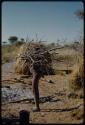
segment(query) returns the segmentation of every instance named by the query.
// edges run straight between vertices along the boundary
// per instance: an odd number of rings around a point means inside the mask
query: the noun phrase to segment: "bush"
[[[20,46],[24,44],[24,42],[22,41],[18,41],[13,45],[18,46]]]

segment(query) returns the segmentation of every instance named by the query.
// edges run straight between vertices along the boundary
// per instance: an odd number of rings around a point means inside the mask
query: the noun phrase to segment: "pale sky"
[[[11,36],[16,36],[20,39],[21,38],[27,39],[26,38],[28,34],[29,39],[36,39],[36,34],[37,32],[38,39],[42,38],[42,40],[46,40],[50,42],[56,42],[58,38],[59,39],[61,40],[63,39],[67,39],[68,42],[72,41],[78,38],[81,33],[83,33],[83,20],[79,20],[75,14],[74,13],[78,10],[82,10],[84,6],[82,2],[43,2],[6,2],[6,1],[2,3],[2,41],[7,41],[10,35]]]

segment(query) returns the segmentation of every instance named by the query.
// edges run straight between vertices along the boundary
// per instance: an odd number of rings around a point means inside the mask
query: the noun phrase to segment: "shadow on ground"
[[[15,117],[16,118],[12,117],[14,118],[2,118],[1,121],[2,125],[28,125],[29,123],[30,112],[26,111],[27,110],[23,110],[19,112],[19,118]]]
[[[60,109],[42,109],[41,112],[66,112],[71,111],[76,109],[80,109],[78,108],[82,105],[81,104],[75,107],[68,108]]]

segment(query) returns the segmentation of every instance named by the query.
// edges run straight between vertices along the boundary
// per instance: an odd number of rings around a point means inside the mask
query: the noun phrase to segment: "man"
[[[36,53],[34,54],[35,56],[34,55],[35,60],[34,58],[35,61],[33,61],[30,69],[31,73],[33,74],[32,87],[34,97],[35,107],[34,106],[33,111],[40,111],[39,102],[39,89],[38,88],[39,84],[38,86],[40,78],[44,76],[46,68],[48,64],[48,62],[44,55],[38,54],[40,53],[39,50],[41,48],[35,48]]]
[[[31,69],[30,69],[33,75],[32,85],[32,89],[34,97],[35,107],[34,106],[33,111],[40,111],[39,102],[39,91],[38,87],[39,81],[42,75],[42,68],[40,62],[34,62],[31,67]]]

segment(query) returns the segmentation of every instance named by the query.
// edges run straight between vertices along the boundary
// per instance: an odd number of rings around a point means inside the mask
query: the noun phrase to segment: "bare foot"
[[[33,112],[39,112],[40,110],[41,109],[37,107],[33,107]]]

